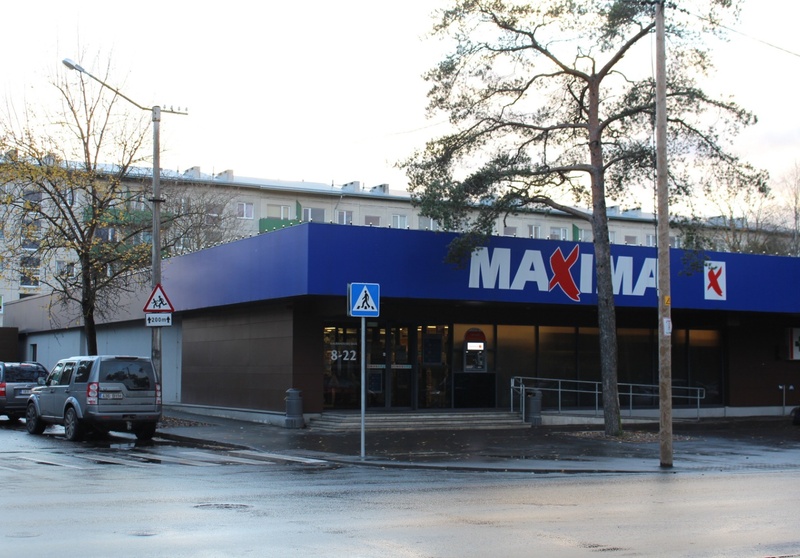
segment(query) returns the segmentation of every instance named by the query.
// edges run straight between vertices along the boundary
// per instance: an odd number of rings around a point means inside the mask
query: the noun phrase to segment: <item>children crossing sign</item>
[[[172,325],[172,312],[174,312],[174,308],[165,293],[161,284],[157,284],[154,288],[144,308],[146,324],[149,327],[163,327]]]
[[[348,286],[348,314],[352,317],[378,317],[380,313],[380,285],[371,283],[350,283]]]
[[[146,313],[170,313],[174,312],[174,308],[166,295],[161,284],[157,284],[154,288],[143,310]]]

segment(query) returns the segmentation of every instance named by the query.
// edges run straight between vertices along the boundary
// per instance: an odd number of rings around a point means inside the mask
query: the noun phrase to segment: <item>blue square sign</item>
[[[369,283],[350,283],[348,286],[348,314],[352,317],[378,317],[380,313],[380,285]]]

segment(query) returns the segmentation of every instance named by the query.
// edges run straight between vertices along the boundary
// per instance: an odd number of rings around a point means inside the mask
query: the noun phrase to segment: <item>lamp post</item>
[[[71,59],[66,58],[61,61],[66,67],[84,74],[124,99],[139,109],[151,112],[153,125],[153,159],[152,182],[152,196],[149,200],[152,204],[152,286],[154,290],[161,282],[161,240],[160,236],[161,204],[164,200],[161,198],[160,183],[160,128],[161,112],[184,115],[188,112],[163,109],[157,105],[150,108],[140,105],[115,88],[90,73]],[[161,377],[162,360],[161,349],[161,327],[152,327],[152,337],[151,360],[159,381],[163,381]]]

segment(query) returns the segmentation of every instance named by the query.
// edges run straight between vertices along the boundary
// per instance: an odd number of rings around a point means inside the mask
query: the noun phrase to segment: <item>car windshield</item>
[[[6,364],[5,369],[5,382],[10,383],[18,383],[39,382],[39,379],[47,377],[47,370],[42,366],[31,364]]]
[[[128,390],[150,390],[154,389],[154,374],[152,366],[149,361],[141,360],[125,360],[115,359],[101,361],[100,368],[99,378],[101,382],[112,382],[123,383]]]

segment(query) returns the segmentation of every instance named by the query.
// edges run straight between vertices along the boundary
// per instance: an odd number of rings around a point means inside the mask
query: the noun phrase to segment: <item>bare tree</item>
[[[794,256],[800,256],[800,165],[796,161],[791,170],[780,179],[775,189],[781,211],[781,222],[786,231],[789,238],[788,243],[788,254]]]
[[[39,107],[27,107],[21,119],[10,113],[3,124],[0,178],[4,194],[1,205],[5,251],[5,271],[31,285],[39,285],[51,290],[57,303],[79,305],[89,355],[97,353],[96,321],[115,307],[120,295],[149,284],[152,255],[152,209],[149,202],[152,171],[143,173],[139,165],[151,151],[146,114],[132,116],[125,101],[82,74],[70,73],[68,77],[60,74],[53,83],[62,104],[55,114],[38,117]],[[162,218],[162,227],[172,232],[165,246],[170,247],[192,231],[192,213],[171,202]],[[203,243],[195,243],[192,248],[204,247]],[[103,80],[108,81],[109,66]]]
[[[165,203],[163,244],[165,253],[171,256],[189,253],[232,240],[241,236],[244,232],[233,207],[234,192],[231,188],[209,185],[166,180],[163,187],[167,194]]]
[[[649,41],[654,29],[655,3],[624,0],[541,0],[533,3],[502,0],[455,0],[451,8],[442,11],[433,34],[456,40],[454,51],[425,76],[430,83],[429,112],[447,114],[455,131],[432,141],[403,164],[408,174],[413,197],[424,213],[450,229],[464,232],[451,247],[451,258],[459,260],[492,232],[498,219],[532,206],[548,205],[591,223],[595,253],[605,429],[612,436],[621,432],[617,382],[616,315],[612,284],[606,200],[621,200],[641,194],[653,181],[654,163],[655,79],[649,73]],[[756,119],[731,101],[712,99],[695,84],[711,65],[700,34],[719,31],[718,18],[735,8],[735,0],[706,0],[692,4],[701,18],[673,8],[667,29],[670,39],[668,78],[668,107],[671,195],[678,196],[691,193],[698,172],[736,176],[741,184],[751,185],[762,177],[726,150],[722,140]],[[589,206],[590,212],[577,211],[566,202],[570,199]]]

